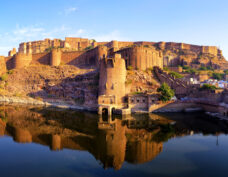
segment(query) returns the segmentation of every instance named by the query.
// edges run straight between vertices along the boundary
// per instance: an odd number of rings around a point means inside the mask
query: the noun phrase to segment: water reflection
[[[153,114],[147,115],[138,115],[123,117],[119,117],[104,119],[93,114],[70,111],[62,111],[50,110],[39,108],[32,108],[9,106],[0,106],[0,136],[7,135],[13,137],[14,142],[23,143],[37,143],[45,146],[49,146],[51,151],[58,151],[64,149],[82,150],[90,152],[95,158],[101,162],[104,168],[112,168],[119,170],[125,161],[130,163],[137,164],[143,163],[151,161],[159,155],[163,149],[163,144],[171,138],[178,136],[184,136],[196,133],[210,134],[217,135],[221,133],[227,133],[227,124],[212,120],[207,117],[192,114],[188,115],[184,114],[172,115],[157,115]]]

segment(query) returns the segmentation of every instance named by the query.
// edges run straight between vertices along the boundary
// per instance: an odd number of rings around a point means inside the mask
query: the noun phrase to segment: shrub
[[[49,47],[45,49],[45,52],[51,52],[54,47]]]
[[[171,100],[171,98],[175,95],[174,90],[171,89],[167,83],[163,83],[160,88],[157,89],[157,91],[161,93],[160,100],[164,102],[166,102],[170,100]]]
[[[184,71],[191,74],[194,74],[198,71],[195,69],[190,68]]]
[[[203,84],[203,86],[199,89],[202,90],[215,90],[216,88],[216,86],[209,84]]]
[[[186,65],[185,66],[184,64],[183,69],[187,70],[191,68],[190,67]]]
[[[9,75],[13,74],[14,70],[10,70],[7,72]]]
[[[0,78],[1,81],[6,81],[8,78],[8,73],[4,73],[6,74],[3,74]]]
[[[168,67],[163,67],[164,72],[165,71],[168,71],[169,70]]]
[[[133,70],[133,67],[132,66],[128,66],[127,69],[128,70]]]
[[[92,45],[87,47],[83,50],[89,50],[94,48]]]
[[[213,79],[222,80],[224,74],[218,73],[213,73],[212,75]]]
[[[207,67],[203,66],[202,66],[198,69],[201,70],[206,71],[207,69]]]
[[[207,70],[214,70],[211,66],[207,66]]]
[[[142,94],[144,92],[134,92],[131,94],[135,95]]]
[[[172,71],[170,71],[172,72],[168,73],[176,79],[177,78],[183,78],[183,75],[180,74],[176,72]]]

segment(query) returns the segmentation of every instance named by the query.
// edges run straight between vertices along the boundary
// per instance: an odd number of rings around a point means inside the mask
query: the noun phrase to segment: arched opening
[[[107,108],[103,108],[102,111],[102,120],[105,122],[109,121],[108,120],[108,109]]]
[[[107,59],[107,68],[113,68],[114,67],[113,60],[109,59],[108,61]]]

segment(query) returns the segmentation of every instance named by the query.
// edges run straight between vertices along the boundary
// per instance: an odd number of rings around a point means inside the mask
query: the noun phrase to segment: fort
[[[187,64],[190,65],[199,61],[206,55],[210,55],[210,57],[206,63],[200,63],[198,64],[211,65],[218,68],[226,67],[221,63],[226,63],[221,50],[214,46],[200,46],[181,43],[163,42],[125,42],[121,41],[101,42],[95,42],[97,41],[83,38],[74,38],[66,37],[65,40],[57,39],[52,40],[48,39],[37,41],[22,43],[20,45],[17,52],[15,47],[10,51],[7,57],[4,57],[6,64],[8,70],[22,67],[34,64],[44,64],[54,66],[62,64],[81,65],[87,64],[98,67],[98,63],[103,56],[108,57],[112,57],[116,53],[121,54],[121,57],[124,58],[126,67],[131,66],[135,69],[139,69],[144,70],[158,65],[161,69],[164,66],[175,66]]]
[[[133,110],[142,109],[151,112],[164,105],[160,103],[156,91],[157,85],[152,82],[154,78],[159,83],[168,83],[175,92],[178,99],[194,92],[194,88],[190,87],[186,82],[174,78],[162,70],[165,67],[176,68],[187,65],[193,67],[199,67],[203,66],[218,69],[228,69],[228,63],[223,56],[221,50],[214,46],[201,46],[182,43],[164,42],[148,42],[144,41],[130,42],[121,41],[99,42],[92,39],[66,37],[65,40],[57,39],[46,39],[39,41],[26,42],[19,44],[19,49],[13,48],[6,57],[0,56],[0,75],[5,73],[10,70],[22,71],[26,68],[37,66],[47,66],[53,68],[64,66],[72,66],[81,69],[89,69],[94,71],[92,73],[74,78],[66,79],[60,84],[56,85],[57,82],[50,84],[50,79],[37,79],[38,85],[25,86],[29,91],[26,95],[37,94],[39,93],[47,96],[51,94],[60,97],[76,99],[83,103],[84,106],[89,106],[97,107],[98,113],[101,114],[105,112],[110,115],[114,112],[124,114],[128,114]],[[132,80],[130,79],[129,73],[134,71],[137,76],[141,82],[134,81],[135,84],[131,84]],[[149,70],[153,70],[154,76],[150,73],[145,79],[145,74],[140,74],[140,72],[145,72]],[[13,87],[8,84],[4,86],[12,91]],[[29,74],[33,74],[32,70]],[[147,89],[142,92],[145,87]],[[137,92],[141,94],[134,94]]]

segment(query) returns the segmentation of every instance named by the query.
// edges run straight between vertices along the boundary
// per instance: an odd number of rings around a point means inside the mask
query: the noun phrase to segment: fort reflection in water
[[[196,127],[195,129],[189,128],[194,121],[204,121],[199,119],[194,120],[194,118],[190,121],[186,123],[176,121],[166,118],[165,116],[152,114],[148,115],[138,115],[119,118],[106,119],[93,114],[70,111],[64,111],[48,110],[40,108],[32,108],[9,106],[0,106],[0,136],[11,136],[15,142],[22,143],[37,143],[45,146],[49,146],[51,150],[56,151],[64,149],[80,150],[89,152],[98,160],[102,163],[104,168],[113,168],[117,170],[121,168],[124,162],[136,164],[148,162],[157,157],[163,151],[163,143],[169,139],[178,136],[188,135],[196,132],[217,134],[226,131],[227,127],[217,127],[211,123],[210,128],[204,131],[201,127]]]

